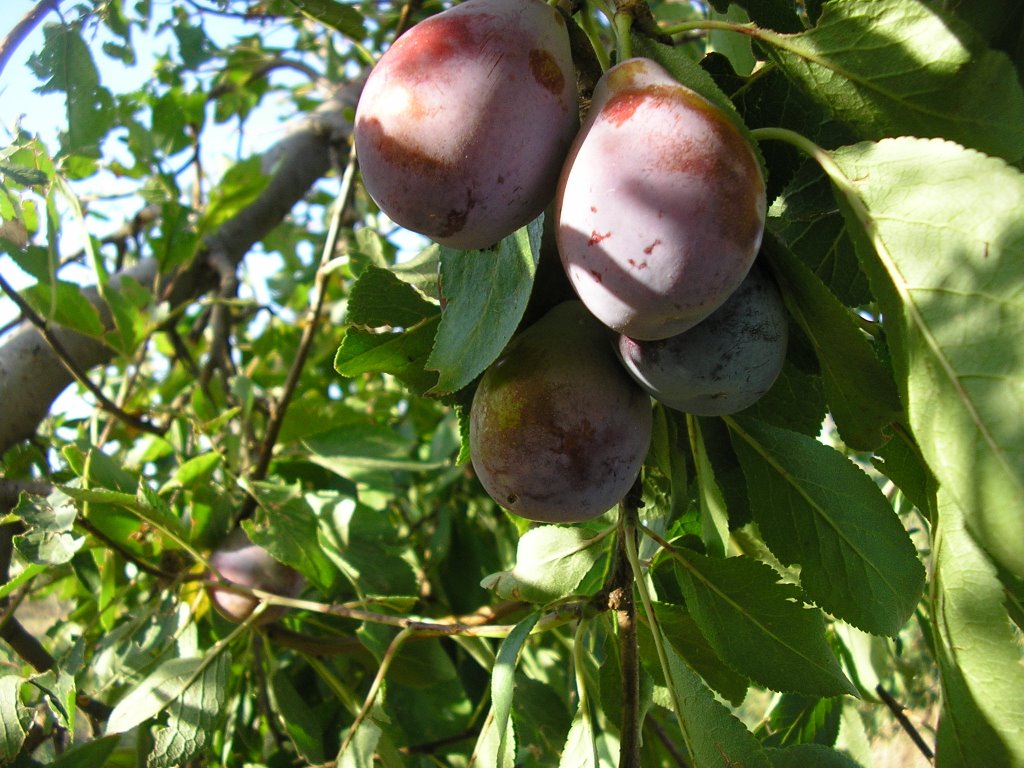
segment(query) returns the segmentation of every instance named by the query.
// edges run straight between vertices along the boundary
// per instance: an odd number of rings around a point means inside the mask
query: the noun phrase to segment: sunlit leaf
[[[851,231],[861,231],[858,247],[885,316],[888,337],[914,437],[932,472],[964,512],[968,528],[1003,567],[1021,577],[1024,571],[1024,465],[1024,436],[1020,416],[1024,411],[1024,363],[1019,340],[1024,337],[1024,232],[1019,211],[1024,210],[1024,175],[1001,161],[947,142],[898,139],[843,148],[834,159],[867,210],[844,209]]]
[[[1008,56],[987,49],[971,30],[957,19],[943,16],[930,5],[912,0],[833,0],[825,4],[822,17],[814,28],[794,35],[763,35],[773,59],[791,81],[799,84],[839,119],[856,127],[864,138],[909,135],[925,137],[942,136],[1011,160],[1024,156],[1024,136],[1018,128],[1024,120],[1024,93]]]
[[[469,384],[500,354],[518,326],[529,299],[539,253],[543,217],[539,217],[525,227],[500,241],[493,249],[477,251],[460,251],[442,248],[440,256],[440,277],[442,294],[445,304],[434,345],[425,366],[439,372],[438,382],[431,392],[438,394],[451,393]]]

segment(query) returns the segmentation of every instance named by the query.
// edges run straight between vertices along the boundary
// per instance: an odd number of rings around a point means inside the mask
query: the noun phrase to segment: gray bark
[[[217,286],[218,274],[211,264],[213,256],[236,267],[253,245],[268,235],[331,167],[331,148],[341,146],[345,158],[344,143],[352,128],[342,115],[356,103],[362,82],[355,82],[340,88],[335,96],[307,118],[265,157],[271,179],[261,196],[205,239],[203,248],[185,269],[173,275],[158,275],[156,261],[147,258],[111,279],[115,287],[123,275],[129,275],[143,285],[155,286],[157,297],[177,308]],[[33,325],[23,322],[0,343],[0,455],[17,443],[33,436],[55,400],[74,379]],[[83,371],[111,362],[116,352],[98,341],[56,326],[53,333]],[[110,323],[110,313],[93,287],[85,293],[100,311],[105,323]]]

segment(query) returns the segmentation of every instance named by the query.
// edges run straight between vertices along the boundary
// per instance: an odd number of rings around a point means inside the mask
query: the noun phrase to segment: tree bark
[[[173,275],[159,275],[156,260],[146,259],[110,279],[115,288],[126,275],[145,285],[154,287],[157,298],[175,307],[188,303],[217,285],[218,274],[210,265],[211,253],[237,266],[252,246],[271,232],[331,167],[331,149],[345,142],[352,129],[344,117],[345,110],[355,107],[362,84],[362,78],[339,88],[334,97],[307,118],[264,157],[272,178],[261,196],[205,239],[202,249],[186,268]],[[13,330],[0,346],[0,456],[17,443],[33,436],[55,400],[74,379],[33,325],[25,322]],[[54,327],[54,332],[81,369],[87,370],[112,361],[116,352],[100,342],[64,328]],[[98,308],[105,324],[111,325],[110,313],[94,287],[84,292]]]

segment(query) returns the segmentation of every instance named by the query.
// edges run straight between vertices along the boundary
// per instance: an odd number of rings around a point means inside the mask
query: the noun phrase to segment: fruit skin
[[[257,589],[288,597],[294,597],[300,594],[305,584],[303,577],[296,571],[274,559],[266,550],[252,543],[241,529],[235,529],[209,558],[210,564],[226,581],[250,588]],[[240,623],[252,613],[259,601],[253,598],[210,586],[208,590],[212,604],[221,615],[233,622]],[[283,606],[269,606],[256,623],[261,625],[275,621],[283,615],[286,610]]]
[[[650,444],[652,423],[651,400],[628,376],[615,356],[607,331],[574,299],[558,305],[514,339],[481,378],[470,411],[470,447],[473,466],[486,491],[501,506],[522,517],[541,522],[564,523],[581,521],[601,515],[620,501],[636,479]]]
[[[780,373],[786,356],[788,329],[785,309],[778,291],[767,275],[755,267],[724,304],[701,323],[681,334],[664,340],[638,341],[622,335],[618,340],[619,355],[630,374],[653,397],[668,407],[701,416],[719,416],[734,413],[750,406],[768,391]]]
[[[558,244],[564,267],[580,298],[597,318],[616,331],[637,339],[650,340],[671,337],[695,325],[724,302],[746,275],[758,251],[763,233],[766,205],[764,180],[753,148],[731,121],[712,103],[675,81],[661,66],[647,59],[635,58],[608,69],[595,90],[593,104],[566,161],[556,198]]]
[[[539,0],[471,0],[422,21],[399,38],[372,69],[357,106],[353,133],[365,189],[393,221],[449,247],[464,249],[488,247],[536,217],[552,199],[562,164],[578,126],[576,84],[565,20],[558,11]]]

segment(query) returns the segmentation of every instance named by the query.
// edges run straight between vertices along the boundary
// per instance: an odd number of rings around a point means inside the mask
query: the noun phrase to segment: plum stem
[[[745,24],[721,20],[707,19],[697,19],[670,26],[663,29],[664,34],[672,36],[694,31],[700,31],[717,30],[730,31],[753,37],[762,37],[761,30],[751,23]]]
[[[832,184],[841,194],[876,249],[881,245],[877,241],[877,232],[872,217],[859,193],[833,158],[830,153],[803,135],[788,129],[776,127],[765,127],[752,130],[750,135],[757,140],[779,140],[790,144],[816,161],[828,177]]]
[[[590,42],[602,71],[607,70],[611,65],[609,55],[604,46],[601,40],[601,32],[596,21],[594,14],[584,11],[580,16],[580,25]],[[601,8],[602,12],[607,13],[607,9]]]
[[[632,58],[632,46],[631,31],[634,19],[633,12],[629,0],[617,0],[615,13],[613,19],[616,41],[617,63]]]
[[[689,752],[693,754],[693,745],[690,741],[688,730],[683,719],[681,702],[675,686],[660,624],[655,613],[645,574],[640,563],[635,540],[624,538],[627,557],[633,571],[635,583],[650,627],[657,654],[664,678],[672,699],[674,715]],[[640,528],[647,534],[646,528]]]

